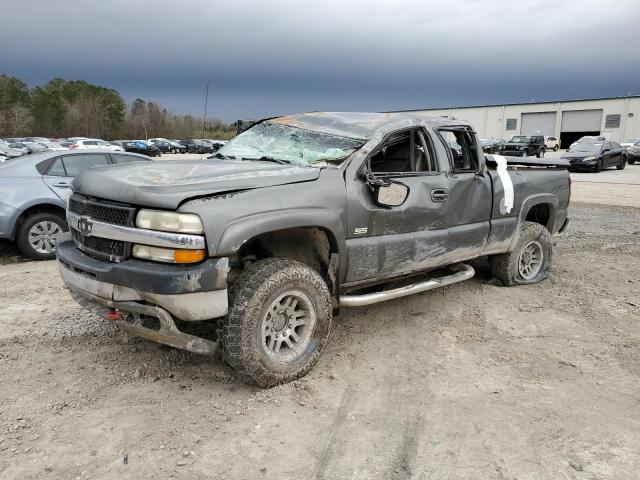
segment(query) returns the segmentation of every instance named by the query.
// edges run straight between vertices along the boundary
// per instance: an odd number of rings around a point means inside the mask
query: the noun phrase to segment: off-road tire
[[[333,313],[331,295],[327,286],[320,274],[305,264],[297,261],[280,258],[273,258],[256,262],[247,268],[235,281],[230,294],[230,312],[221,322],[219,337],[222,358],[243,380],[261,387],[270,387],[292,381],[305,375],[317,362],[324,348],[330,332]],[[316,314],[316,322],[309,342],[304,351],[300,356],[289,362],[276,361],[268,356],[263,347],[262,320],[273,300],[285,292],[292,290],[302,291],[310,299]]]
[[[489,257],[491,272],[494,277],[501,281],[503,285],[509,286],[533,284],[538,283],[547,278],[551,264],[553,251],[552,240],[549,231],[542,225],[537,223],[525,221],[520,226],[518,232],[518,237],[514,250],[504,254],[494,255]],[[537,241],[542,247],[543,255],[542,264],[538,273],[533,279],[525,279],[520,275],[518,265],[523,248],[532,241]]]
[[[616,169],[619,170],[624,170],[626,166],[627,160],[623,157],[621,161],[617,166],[616,164]]]
[[[29,216],[19,226],[16,236],[16,244],[22,253],[29,258],[36,260],[50,260],[55,258],[55,251],[51,253],[41,253],[35,250],[29,242],[29,232],[33,226],[40,222],[47,221],[57,223],[63,231],[68,231],[68,226],[65,218],[61,215],[53,213],[38,213]]]
[[[537,151],[536,156],[538,158],[543,158],[545,154],[545,149],[542,148]]]

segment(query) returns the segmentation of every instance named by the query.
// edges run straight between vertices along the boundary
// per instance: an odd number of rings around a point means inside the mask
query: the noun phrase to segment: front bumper
[[[14,233],[16,220],[18,217],[20,212],[16,209],[6,204],[0,203],[0,238],[7,238],[13,240]]]
[[[179,320],[190,321],[206,320],[226,315],[228,310],[228,297],[226,285],[228,258],[210,259],[200,264],[189,266],[167,265],[131,259],[118,263],[97,260],[83,253],[75,247],[69,233],[60,236],[57,241],[56,250],[60,274],[67,287],[74,293],[89,298],[95,297],[107,302],[121,302],[156,305]]]

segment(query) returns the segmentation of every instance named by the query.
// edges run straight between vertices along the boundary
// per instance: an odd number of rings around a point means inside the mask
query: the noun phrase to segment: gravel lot
[[[291,384],[263,391],[235,380],[217,359],[212,360],[128,336],[76,306],[62,287],[54,262],[27,262],[6,247],[0,271],[0,373],[4,387],[0,392],[0,479],[157,478],[295,479],[302,478],[402,479],[406,478],[479,479],[637,478],[640,467],[640,291],[639,267],[640,209],[573,204],[569,231],[557,238],[552,278],[540,285],[507,289],[496,285],[480,261],[475,279],[428,293],[365,308],[344,310],[336,322],[328,350],[309,376]]]

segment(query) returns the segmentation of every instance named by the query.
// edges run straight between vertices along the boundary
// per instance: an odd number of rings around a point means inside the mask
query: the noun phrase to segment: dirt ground
[[[249,387],[233,378],[218,359],[212,360],[131,337],[77,306],[63,289],[54,262],[26,262],[7,244],[0,245],[0,479],[93,479],[97,478],[354,479],[640,479],[640,209],[582,204],[572,204],[570,230],[557,238],[552,277],[540,285],[512,288],[497,287],[481,261],[473,280],[424,294],[365,308],[343,310],[336,320],[327,351],[314,370],[303,380],[268,390]]]

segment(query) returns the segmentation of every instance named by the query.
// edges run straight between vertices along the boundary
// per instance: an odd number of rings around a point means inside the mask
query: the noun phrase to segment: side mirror
[[[393,207],[402,205],[405,201],[409,192],[409,188],[404,184],[392,182],[388,182],[387,184],[375,186],[375,199],[377,204],[384,206]]]

